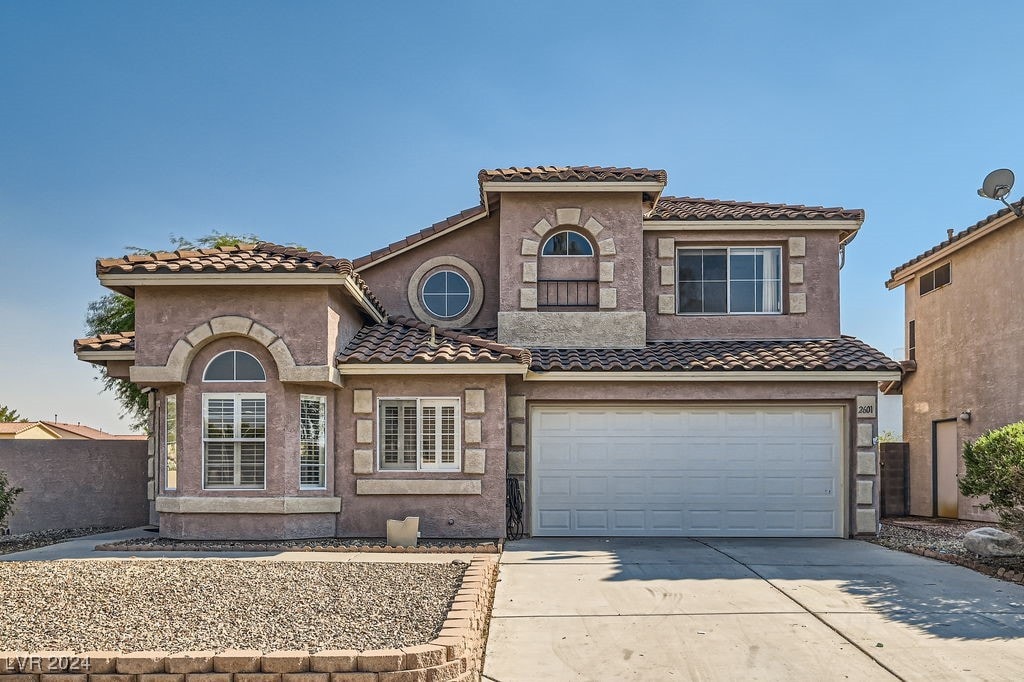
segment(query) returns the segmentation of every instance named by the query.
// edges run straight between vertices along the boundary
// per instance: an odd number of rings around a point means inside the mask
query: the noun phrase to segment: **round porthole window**
[[[459,316],[469,307],[471,299],[471,290],[468,281],[460,273],[450,270],[441,270],[429,276],[425,281],[422,288],[422,299],[424,307],[430,314],[440,319],[451,319]]]

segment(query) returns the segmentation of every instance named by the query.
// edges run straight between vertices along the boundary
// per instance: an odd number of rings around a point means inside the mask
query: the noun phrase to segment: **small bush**
[[[1019,422],[988,432],[972,442],[967,442],[964,447],[965,474],[958,483],[961,493],[968,496],[988,496],[991,502],[982,505],[982,509],[992,509],[999,515],[1001,526],[1024,536],[1024,422]]]
[[[0,528],[4,528],[8,518],[12,513],[16,497],[24,490],[21,488],[13,487],[10,483],[5,473],[0,470]]]

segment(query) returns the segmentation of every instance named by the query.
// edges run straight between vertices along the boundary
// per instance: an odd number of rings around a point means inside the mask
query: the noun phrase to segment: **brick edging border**
[[[94,551],[129,552],[266,552],[326,552],[403,553],[472,554],[500,554],[500,548],[493,544],[406,547],[400,546],[333,546],[311,545],[293,546],[268,544],[264,547],[244,548],[234,547],[224,544],[214,544],[202,547],[181,547],[173,545],[104,543],[94,546]]]
[[[1024,583],[1024,572],[1008,570],[1004,567],[996,569],[976,561],[957,555],[945,554],[934,550],[915,547],[909,547],[897,550],[965,567],[988,576],[1014,583]]]
[[[256,650],[198,651],[169,654],[163,651],[113,652],[94,651],[81,653],[68,651],[0,652],[0,681],[5,682],[450,682],[478,682],[481,678],[486,635],[497,572],[497,556],[478,556],[473,558],[437,637],[426,644],[397,649],[320,651],[314,654],[301,650],[263,652]]]

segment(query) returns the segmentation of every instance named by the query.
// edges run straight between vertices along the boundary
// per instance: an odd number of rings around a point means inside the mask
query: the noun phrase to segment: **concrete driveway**
[[[661,539],[548,538],[509,542],[502,557],[485,663],[485,679],[509,682],[516,680],[986,680],[1024,680],[1024,587],[989,578],[960,567],[851,540]]]

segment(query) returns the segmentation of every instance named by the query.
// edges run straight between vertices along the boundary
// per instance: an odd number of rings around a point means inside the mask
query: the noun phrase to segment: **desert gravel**
[[[10,650],[121,650],[154,650],[177,651],[236,648],[261,650],[290,649],[310,650],[391,648],[425,643],[436,636],[458,589],[467,564],[460,562],[425,564],[288,562],[175,559],[31,562],[0,563],[0,648]]]
[[[0,536],[0,555],[22,551],[55,544],[79,537],[123,529],[124,525],[117,527],[90,527],[67,529],[57,529],[18,534]]]
[[[889,519],[883,519],[879,526],[878,535],[871,541],[888,548],[903,551],[910,549],[930,549],[942,555],[960,557],[993,569],[1006,568],[1004,569],[1024,572],[1024,557],[983,557],[967,550],[963,544],[963,537],[968,531],[985,526],[995,526],[995,523],[985,523],[963,520],[932,519],[915,517],[900,517]]]

